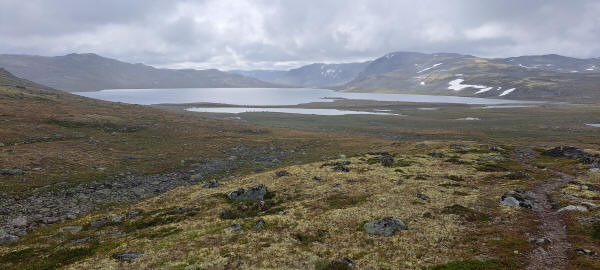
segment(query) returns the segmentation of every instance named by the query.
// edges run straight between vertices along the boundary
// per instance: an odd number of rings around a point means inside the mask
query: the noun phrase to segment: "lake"
[[[293,108],[258,108],[254,107],[250,108],[244,107],[195,107],[186,109],[188,111],[198,112],[221,113],[235,113],[233,114],[252,112],[267,112],[286,113],[299,114],[322,115],[341,115],[360,114],[383,115],[392,115],[401,116],[398,114],[379,112],[353,111],[348,110],[328,109],[315,109]]]
[[[74,94],[97,99],[109,101],[143,105],[162,104],[205,103],[215,103],[248,106],[285,106],[302,104],[314,102],[331,102],[337,99],[371,100],[380,101],[413,102],[450,103],[489,105],[524,103],[540,103],[533,101],[525,101],[449,96],[397,94],[355,93],[341,92],[325,89],[301,88],[181,88],[177,89],[113,89],[91,92],[75,92]]]

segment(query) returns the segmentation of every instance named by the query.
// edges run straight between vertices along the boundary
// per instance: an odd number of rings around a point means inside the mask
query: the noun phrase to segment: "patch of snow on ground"
[[[492,87],[489,87],[482,89],[475,93],[476,94],[478,94],[486,92],[491,90],[492,89],[494,88]]]
[[[534,68],[536,67],[531,67],[520,64],[517,64],[521,67],[526,68]]]
[[[459,91],[466,88],[475,88],[480,89],[487,88],[487,86],[479,85],[473,85],[463,84],[461,83],[465,80],[463,79],[456,79],[449,82],[449,86],[448,89],[452,90]]]
[[[576,70],[572,70],[571,73],[577,73],[579,71]]]
[[[456,119],[456,120],[467,121],[474,121],[481,120],[480,118],[472,117],[467,117],[463,118]]]
[[[463,74],[455,74],[455,76],[459,77],[463,76]]]
[[[593,127],[600,127],[600,124],[585,124],[585,125]]]
[[[437,63],[432,66],[421,70],[416,73],[421,73],[427,71],[436,67],[443,64],[444,63]]]
[[[425,85],[425,83],[426,82],[422,81],[421,80],[420,85]]]
[[[502,88],[503,87],[498,87],[497,90],[501,90]]]
[[[417,110],[421,110],[428,111],[437,110],[440,108],[432,107],[425,107],[421,108],[417,108]]]
[[[517,89],[515,88],[510,88],[512,89],[508,89],[502,92],[499,96],[504,96],[509,94],[515,90]]]

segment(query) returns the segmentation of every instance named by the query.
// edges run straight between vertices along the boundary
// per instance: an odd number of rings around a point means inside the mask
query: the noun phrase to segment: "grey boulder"
[[[227,193],[228,198],[235,202],[244,201],[263,201],[265,195],[266,195],[267,191],[266,187],[262,184],[259,185],[247,188],[243,188],[238,190]]]
[[[366,232],[370,234],[373,234],[389,236],[393,235],[397,231],[402,230],[406,230],[407,226],[400,220],[393,217],[385,217],[380,219],[371,221],[364,224],[363,227]]]

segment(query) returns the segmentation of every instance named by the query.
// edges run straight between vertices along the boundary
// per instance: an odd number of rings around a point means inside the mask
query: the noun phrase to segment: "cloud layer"
[[[92,52],[130,62],[140,62],[161,67],[239,69],[270,68],[283,69],[314,62],[347,62],[371,59],[393,51],[454,52],[490,57],[554,53],[583,58],[600,57],[600,1],[567,1],[516,0],[494,1],[464,0],[449,1],[441,0],[402,1],[398,0],[317,0],[313,1],[259,0],[208,0],[204,1],[114,0],[1,0],[0,5],[0,53],[59,55],[75,52]]]

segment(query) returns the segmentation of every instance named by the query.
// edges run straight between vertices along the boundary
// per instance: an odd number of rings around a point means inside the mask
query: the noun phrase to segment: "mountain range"
[[[204,70],[182,69],[161,69],[142,64],[131,64],[93,54],[71,54],[63,56],[50,57],[23,55],[0,55],[0,66],[19,77],[54,88],[69,91],[92,91],[106,89],[133,88],[173,88],[272,87],[318,87],[353,92],[404,93],[484,97],[568,101],[581,101],[600,100],[600,58],[580,59],[552,54],[503,58],[487,58],[451,53],[440,53],[430,54],[414,52],[394,52],[370,61],[355,63],[329,64],[316,63],[289,70],[234,70],[225,72],[214,69]]]
[[[553,55],[524,56],[505,58],[484,58],[467,55],[448,53],[429,54],[412,52],[393,52],[366,63],[352,63],[335,65],[341,74],[351,74],[338,81],[326,80],[326,77],[318,75],[310,78],[318,77],[321,84],[315,85],[343,91],[430,94],[520,99],[571,100],[600,99],[600,58],[582,59]],[[235,73],[242,74],[269,82],[313,87],[315,79],[308,84],[306,73],[294,76],[300,70],[313,70],[315,65],[310,65],[293,70],[280,72],[272,71],[235,71]],[[343,70],[351,67],[351,71]]]
[[[181,88],[212,87],[216,88],[229,87],[276,87],[277,85],[260,81],[256,79],[212,69],[204,70],[182,69],[160,69],[142,64],[131,64],[93,54],[89,53],[86,54],[70,54],[62,56],[51,57],[22,55],[0,55],[0,67],[4,68],[16,76],[23,78],[54,88],[69,91],[93,91],[107,89],[138,88]]]

